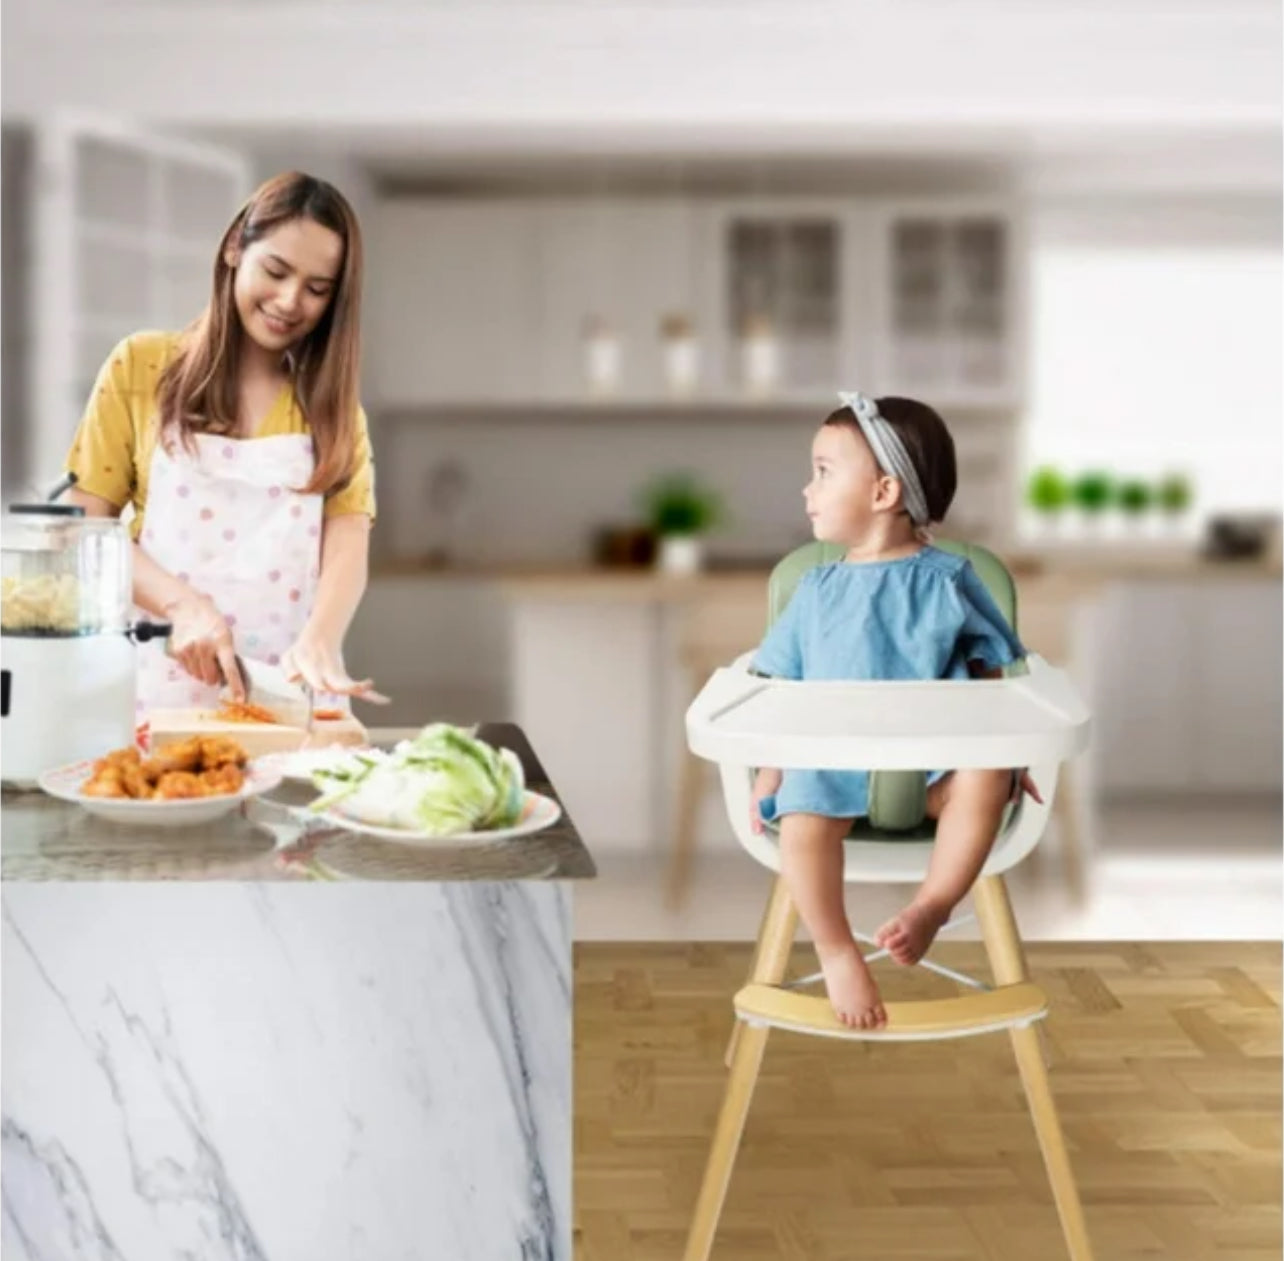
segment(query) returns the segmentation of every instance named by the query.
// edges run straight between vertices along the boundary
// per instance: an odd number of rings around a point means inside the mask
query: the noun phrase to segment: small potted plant
[[[1043,466],[1034,470],[1028,481],[1026,495],[1028,505],[1035,511],[1047,526],[1054,527],[1071,501],[1071,483],[1061,472],[1050,466]]]
[[[1183,474],[1174,472],[1162,477],[1155,488],[1155,501],[1170,527],[1175,529],[1180,527],[1193,501],[1193,488],[1189,479]]]
[[[1119,509],[1134,527],[1138,526],[1154,501],[1154,493],[1151,486],[1143,480],[1132,478],[1121,481],[1116,492],[1116,502]]]
[[[1113,480],[1108,474],[1098,471],[1089,471],[1078,476],[1074,481],[1071,488],[1073,501],[1082,514],[1085,521],[1094,528],[1114,498],[1115,490]]]
[[[658,541],[657,562],[660,569],[669,573],[689,574],[697,571],[702,564],[704,535],[722,520],[722,503],[717,494],[691,473],[667,473],[646,487],[644,499],[648,524]]]

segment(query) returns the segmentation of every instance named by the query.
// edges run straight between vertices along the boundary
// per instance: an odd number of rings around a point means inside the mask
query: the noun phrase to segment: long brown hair
[[[230,247],[239,252],[285,223],[305,217],[338,234],[343,243],[343,260],[331,299],[319,323],[293,351],[290,362],[294,394],[312,436],[316,467],[304,493],[325,493],[346,484],[355,469],[360,361],[360,309],[363,255],[359,223],[348,201],[330,183],[296,171],[275,176],[259,187],[233,219],[220,242],[215,261],[211,302],[184,334],[178,353],[162,372],[156,398],[162,430],[177,434],[186,446],[194,434],[229,434],[236,428],[239,407],[238,388],[243,327],[234,300],[235,269],[225,259]]]

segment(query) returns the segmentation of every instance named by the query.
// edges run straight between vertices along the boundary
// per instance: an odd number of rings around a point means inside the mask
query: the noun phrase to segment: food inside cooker
[[[56,632],[76,631],[80,626],[80,589],[76,575],[44,573],[26,576],[4,576],[0,596],[0,628],[13,631],[29,631],[34,630]]]

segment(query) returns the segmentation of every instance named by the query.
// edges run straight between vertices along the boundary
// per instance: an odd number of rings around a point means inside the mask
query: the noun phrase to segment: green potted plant
[[[1033,470],[1027,483],[1026,496],[1027,503],[1048,526],[1054,525],[1059,519],[1071,500],[1071,483],[1057,468],[1046,465]]]
[[[1184,474],[1173,472],[1163,476],[1156,485],[1154,495],[1155,501],[1170,527],[1177,528],[1184,520],[1193,500],[1193,487],[1190,480]]]
[[[1130,478],[1120,482],[1116,494],[1116,502],[1119,509],[1131,522],[1135,528],[1141,521],[1154,502],[1154,493],[1150,484],[1140,479]]]
[[[1088,523],[1094,527],[1114,499],[1115,491],[1113,479],[1106,473],[1099,471],[1089,471],[1077,476],[1072,485],[1071,492],[1073,501]]]
[[[658,540],[657,561],[660,568],[671,573],[691,573],[699,569],[702,560],[704,536],[723,519],[722,501],[715,491],[693,474],[686,472],[672,472],[658,477],[644,489],[643,496],[647,523]]]

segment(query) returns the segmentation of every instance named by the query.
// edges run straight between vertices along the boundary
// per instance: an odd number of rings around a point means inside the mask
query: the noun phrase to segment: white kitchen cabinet
[[[1207,584],[1191,593],[1190,610],[1198,656],[1191,664],[1189,682],[1193,701],[1197,783],[1217,790],[1280,791],[1284,748],[1281,741],[1282,649],[1284,634],[1279,581]]]
[[[1225,576],[1198,582],[1144,582],[1112,586],[1102,601],[1096,663],[1094,758],[1102,790],[1115,793],[1196,792],[1278,792],[1281,787],[1281,617],[1279,581]]]
[[[580,399],[592,395],[585,371],[584,334],[586,322],[594,316],[605,322],[620,343],[619,387],[603,396],[614,401],[655,400],[665,396],[659,325],[665,314],[694,311],[698,287],[694,270],[698,253],[699,212],[686,202],[656,198],[612,199],[594,197],[540,202],[538,208],[541,393],[552,400]]]
[[[1195,759],[1194,694],[1188,671],[1196,652],[1195,627],[1185,615],[1186,586],[1157,582],[1140,585],[1114,585],[1102,595],[1093,703],[1094,718],[1093,755],[1102,792],[1150,792],[1178,790],[1189,785]]]
[[[869,248],[877,270],[870,305],[870,340],[876,392],[927,397],[940,405],[1015,406],[1021,398],[1026,275],[1024,232],[1021,215],[1014,205],[984,201],[922,200],[881,203],[873,213],[877,225]]]
[[[394,198],[380,204],[369,233],[371,302],[366,340],[371,401],[386,408],[432,404],[528,401],[539,393],[539,274],[538,221],[534,204],[525,200]]]
[[[578,602],[523,597],[512,601],[513,718],[524,730],[587,844],[595,851],[651,849],[658,829],[666,824],[660,729],[663,701],[656,683],[661,674],[659,606],[647,603]]]
[[[778,362],[778,382],[771,393],[786,395],[826,395],[842,383],[868,377],[867,322],[860,296],[869,286],[868,235],[864,211],[850,198],[747,198],[710,204],[703,235],[706,257],[702,327],[707,329],[711,388],[728,396],[753,394],[754,388],[746,362],[746,332],[756,326],[770,336]]]
[[[1011,407],[1020,400],[1024,283],[1024,240],[1019,213],[1004,204],[932,200],[904,202],[852,197],[692,198],[583,196],[555,198],[392,198],[373,215],[367,344],[374,400],[387,406],[576,402],[594,397],[585,372],[584,330],[590,316],[603,319],[619,339],[621,362],[618,384],[602,402],[654,402],[668,395],[659,322],[667,315],[684,315],[693,323],[701,360],[694,397],[728,403],[775,398],[816,399],[849,382],[872,392],[923,395],[940,406]],[[770,390],[756,389],[746,375],[743,336],[748,326],[769,330],[779,362],[779,379]]]

